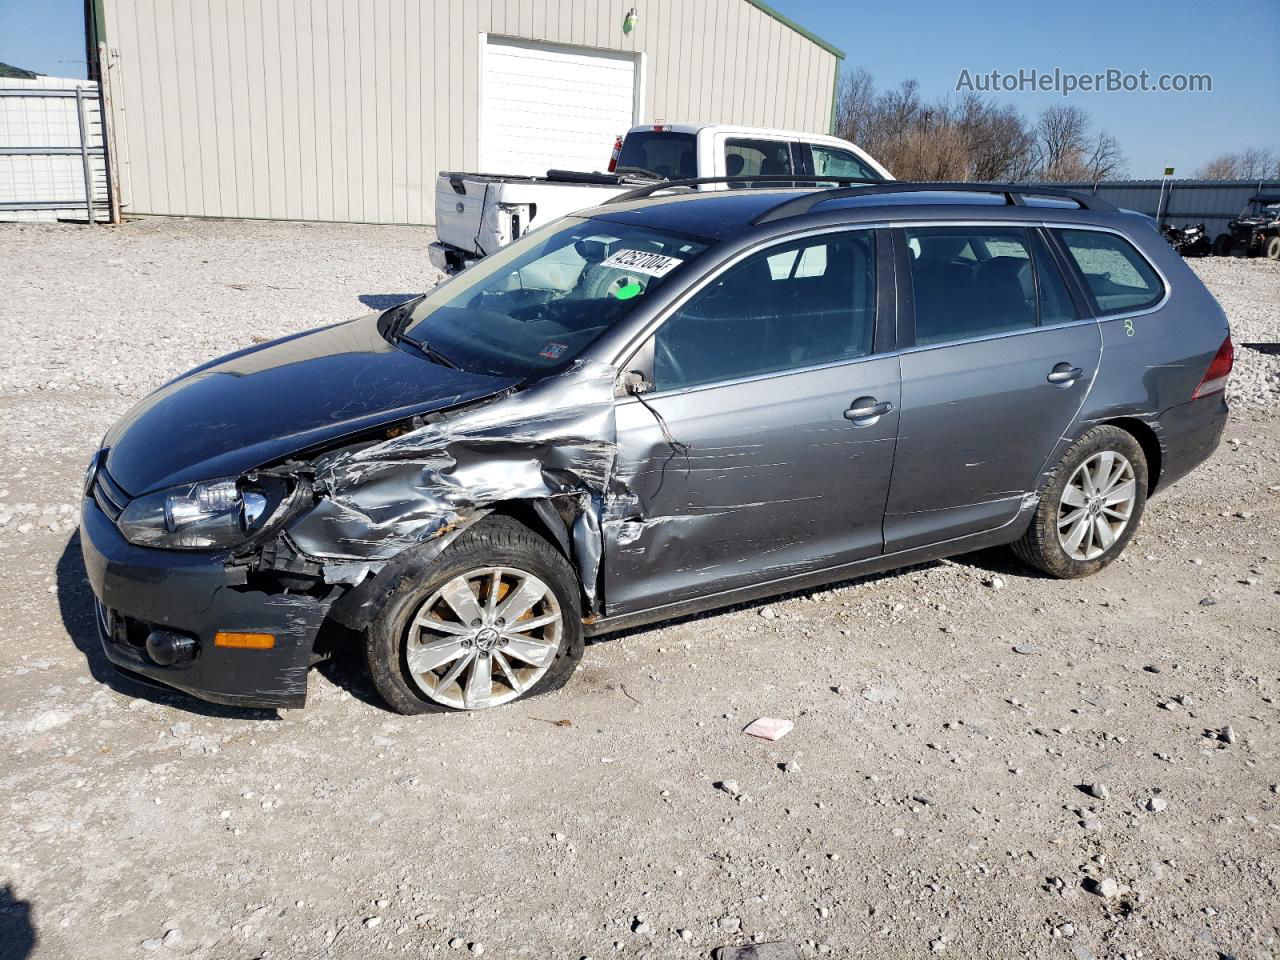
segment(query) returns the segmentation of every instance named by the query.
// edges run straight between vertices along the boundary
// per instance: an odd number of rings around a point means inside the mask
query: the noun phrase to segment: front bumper
[[[209,701],[243,707],[304,707],[316,636],[328,610],[329,602],[305,595],[268,592],[232,583],[226,572],[223,554],[143,548],[129,543],[92,499],[85,498],[82,505],[81,546],[88,579],[97,602],[99,637],[108,660],[124,671]],[[145,652],[145,635],[157,627],[194,638],[198,647],[193,661],[161,667]],[[213,639],[219,631],[273,634],[275,646],[265,650],[216,647]]]

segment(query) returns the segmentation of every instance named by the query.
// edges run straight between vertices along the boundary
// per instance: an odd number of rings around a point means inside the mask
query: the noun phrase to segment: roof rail
[[[871,178],[797,174],[777,175],[744,175],[707,177],[656,181],[607,199],[603,205],[618,203],[644,198],[662,190],[716,183],[745,184],[759,184],[785,186],[803,183],[882,184],[889,182],[881,178]]]
[[[995,194],[1003,195],[1007,205],[1025,206],[1022,198],[1027,196],[1060,198],[1076,202],[1081,209],[1100,211],[1116,211],[1115,206],[1100,198],[1070,191],[1025,185],[961,182],[939,182],[881,181],[858,187],[846,187],[809,192],[783,201],[758,215],[751,221],[754,226],[808,213],[817,205],[831,200],[869,195],[923,192],[953,192]]]

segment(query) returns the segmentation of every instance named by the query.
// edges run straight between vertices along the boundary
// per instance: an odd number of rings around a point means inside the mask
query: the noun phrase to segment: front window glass
[[[531,233],[471,267],[424,298],[403,328],[404,339],[463,369],[496,375],[531,376],[564,366],[608,328],[623,318],[671,275],[705,250],[706,244],[684,236],[596,220],[567,218],[552,226]]]
[[[817,175],[882,179],[880,175],[853,153],[849,151],[819,144],[810,144],[813,161],[813,173]]]
[[[812,237],[784,244],[754,255],[725,271],[665,321],[654,338],[654,383],[658,390],[676,389],[849,359],[870,354],[875,320],[875,234],[870,230]]]
[[[1117,235],[1098,231],[1064,230],[1058,232],[1071,256],[1081,271],[1099,314],[1117,313],[1144,309],[1158,302],[1163,295],[1163,285],[1155,271],[1146,260],[1129,242]]]

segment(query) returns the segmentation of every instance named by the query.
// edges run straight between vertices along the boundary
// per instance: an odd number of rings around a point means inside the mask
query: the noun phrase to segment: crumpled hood
[[[237,475],[293,453],[402,418],[473,401],[512,387],[518,380],[453,370],[389,343],[377,330],[377,314],[291,337],[223,357],[171,381],[134,406],[109,432],[103,444],[109,448],[106,468],[118,485],[134,496],[177,484]]]

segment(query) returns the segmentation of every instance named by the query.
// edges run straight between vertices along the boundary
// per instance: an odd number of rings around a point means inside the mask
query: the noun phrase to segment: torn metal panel
[[[315,488],[320,496],[315,507],[288,525],[288,535],[303,553],[322,562],[337,561],[343,576],[355,576],[364,564],[384,563],[411,547],[457,533],[476,522],[494,504],[510,501],[566,498],[574,504],[573,545],[587,600],[594,603],[601,555],[600,511],[615,472],[617,456],[614,397],[617,369],[607,364],[580,362],[560,374],[505,397],[498,403],[479,404],[382,442],[329,455],[316,461]]]

